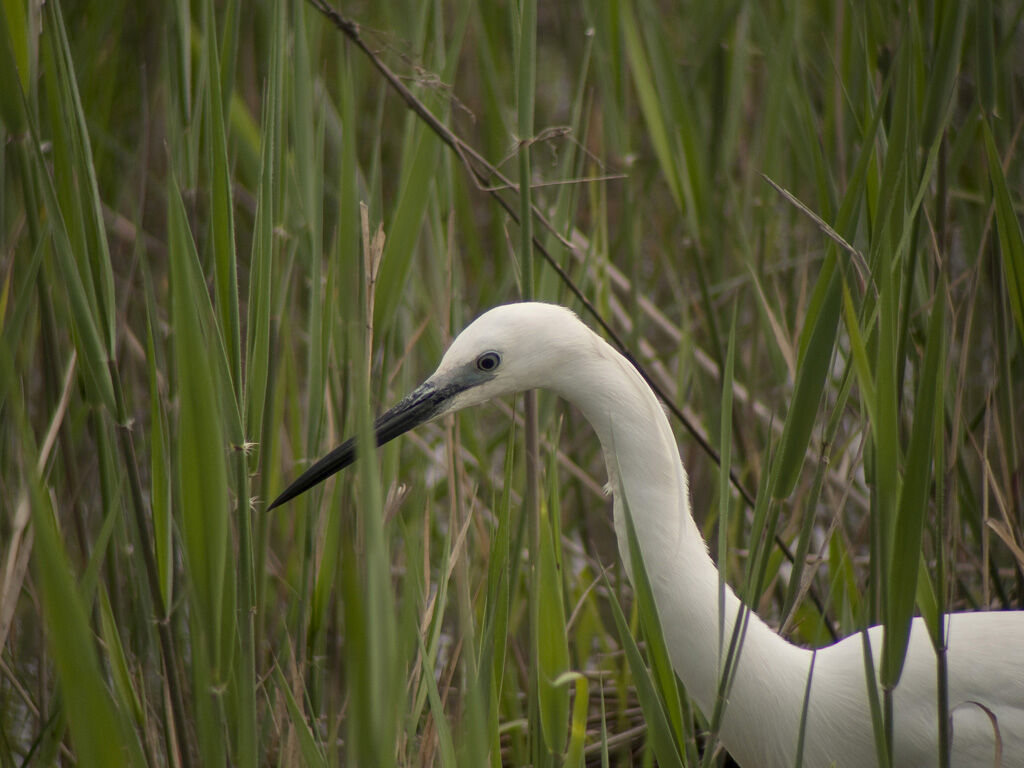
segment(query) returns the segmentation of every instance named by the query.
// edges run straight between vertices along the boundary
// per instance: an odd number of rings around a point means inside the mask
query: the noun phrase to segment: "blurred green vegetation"
[[[533,234],[641,363],[758,501],[751,509],[680,423],[696,516],[731,584],[793,641],[816,646],[875,622],[890,626],[881,681],[898,680],[909,617],[945,611],[1021,607],[1023,554],[1024,242],[1021,237],[1024,3],[661,2],[629,0],[573,4],[455,0],[344,3],[365,45],[429,111],[513,182],[530,177],[529,199],[491,175],[482,181],[400,97],[366,55],[307,2],[1,0],[0,5],[0,658],[0,765],[491,765],[716,763],[703,719],[665,668],[652,618],[619,569],[600,448],[577,412],[540,395],[540,517],[527,521],[520,402],[504,403],[426,427],[280,510],[264,510],[291,477],[429,374],[450,338],[482,310],[526,296],[570,305],[595,325],[561,277],[527,245]],[[515,214],[534,208],[530,228],[520,229],[498,198]],[[772,540],[776,534],[797,557],[791,564]]]

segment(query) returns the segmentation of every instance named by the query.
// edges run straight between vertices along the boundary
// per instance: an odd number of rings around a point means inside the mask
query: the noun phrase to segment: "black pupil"
[[[487,353],[478,358],[478,366],[481,370],[488,371],[492,370],[498,366],[498,358],[496,354],[492,353]]]

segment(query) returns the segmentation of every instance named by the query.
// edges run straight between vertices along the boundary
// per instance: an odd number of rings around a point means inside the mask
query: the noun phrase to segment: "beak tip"
[[[379,446],[420,424],[433,418],[442,411],[446,402],[465,387],[447,387],[440,390],[428,381],[419,387],[410,395],[376,420],[374,427],[376,434],[375,444]],[[266,511],[271,511],[310,489],[353,462],[356,457],[356,438],[350,438],[315,463],[271,502]]]
[[[315,483],[310,483],[300,484],[303,478],[301,477],[279,493],[266,509],[268,513],[279,507],[282,507],[296,497],[303,495],[301,494]]]
[[[267,506],[266,511],[269,512],[280,506],[281,506],[290,500],[291,496],[289,496],[286,489],[286,491],[281,493]]]

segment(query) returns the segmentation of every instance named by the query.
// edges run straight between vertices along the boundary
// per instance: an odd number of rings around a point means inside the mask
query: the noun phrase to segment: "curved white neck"
[[[729,586],[720,587],[719,574],[691,514],[687,479],[673,434],[660,404],[633,366],[601,341],[582,368],[564,374],[573,380],[555,389],[579,407],[600,437],[615,498],[614,513],[620,553],[629,570],[629,550],[622,499],[626,498],[671,659],[688,693],[710,720],[719,690],[719,677],[741,602]],[[722,742],[732,749],[730,735],[740,723],[746,740],[758,744],[757,729],[764,728],[762,744],[778,741],[780,723],[789,721],[797,733],[811,653],[786,642],[751,611],[721,729]],[[605,385],[582,388],[577,383],[584,379]],[[764,711],[766,701],[775,704],[771,712]],[[725,606],[720,615],[720,598]]]

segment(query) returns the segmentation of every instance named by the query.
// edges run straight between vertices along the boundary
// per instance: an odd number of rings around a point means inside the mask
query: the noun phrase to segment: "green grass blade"
[[[168,417],[161,382],[166,386],[161,371],[165,370],[158,352],[154,331],[158,309],[148,271],[144,276],[147,320],[146,329],[146,350],[149,402],[150,497],[154,538],[154,549],[161,595],[165,606],[173,605],[174,545],[172,503],[172,453],[169,443]]]
[[[84,764],[117,766],[139,764],[142,759],[126,736],[122,719],[108,690],[92,640],[93,634],[88,617],[88,608],[79,591],[78,581],[62,542],[55,512],[43,488],[36,464],[37,453],[28,422],[28,415],[15,384],[16,376],[10,347],[4,342],[0,348],[0,380],[4,389],[13,394],[5,410],[13,419],[21,449],[23,469],[17,504],[29,504],[34,534],[32,554],[33,570],[39,585],[42,606],[48,628],[46,639],[61,691],[59,705],[66,717],[76,751]]]
[[[226,598],[228,591],[228,555],[229,535],[227,469],[220,395],[209,363],[211,343],[201,324],[203,301],[197,301],[197,286],[203,286],[199,263],[180,196],[173,180],[168,189],[172,312],[175,331],[173,348],[180,404],[177,433],[177,483],[184,549],[194,597],[199,608],[200,625],[205,633],[210,662],[214,669],[226,674],[222,652],[225,639],[225,619],[232,615]]]
[[[436,172],[440,151],[440,141],[422,125],[414,125],[413,130],[414,137],[410,146],[409,171],[402,184],[400,196],[391,220],[378,280],[374,326],[381,332],[387,331],[388,318],[393,318],[409,276],[416,250],[416,242],[430,197],[431,181]]]
[[[110,665],[114,688],[122,705],[122,710],[129,712],[138,726],[144,726],[145,715],[141,701],[136,691],[129,668],[127,659],[107,592],[101,588],[99,596],[100,627],[104,645],[108,651],[108,661]]]
[[[82,763],[86,765],[109,766],[132,765],[131,752],[123,737],[118,716],[100,671],[99,664],[91,645],[81,640],[92,636],[87,613],[77,591],[76,581],[54,525],[52,509],[44,503],[42,494],[38,494],[33,505],[33,517],[36,534],[34,554],[49,631],[47,637],[56,671],[63,689],[63,700],[74,745]]]
[[[84,280],[89,282],[95,297],[95,321],[105,349],[110,351],[115,347],[114,281],[93,157],[66,30],[59,2],[48,3],[44,9],[48,34],[43,36],[47,73],[52,83],[50,104],[61,118],[55,123],[62,128],[54,137],[58,160],[55,171],[66,194],[64,210],[73,234],[72,241],[77,247],[75,253]]]
[[[818,291],[823,290],[819,312],[815,316],[809,315],[805,321],[805,334],[808,339],[797,369],[797,378],[778,452],[778,458],[773,467],[772,498],[782,499],[792,493],[802,468],[828,375],[831,369],[832,352],[835,344],[842,298],[842,273],[833,259],[819,277]]]
[[[397,203],[390,217],[385,223],[388,234],[377,280],[374,308],[374,326],[379,334],[386,334],[393,324],[396,311],[408,286],[408,280],[417,251],[416,244],[433,191],[440,158],[441,141],[424,124],[410,119],[410,139],[406,142],[402,162],[402,172]],[[466,4],[459,9],[447,35],[447,58],[442,61],[441,76],[447,82],[453,77],[463,36],[467,27],[470,5]],[[436,109],[438,101],[426,93],[423,100],[430,107]],[[424,4],[420,12],[426,14],[430,5]],[[428,25],[418,25],[425,29]]]
[[[306,716],[295,697],[291,687],[280,666],[274,665],[274,675],[277,687],[283,696],[290,718],[292,726],[297,737],[300,751],[304,765],[313,768],[326,768],[331,764],[306,720]]]
[[[989,178],[992,186],[995,208],[995,213],[1003,272],[1005,288],[1016,325],[1019,337],[1024,339],[1024,236],[1010,194],[1009,188],[991,130],[986,120],[983,125],[983,133],[988,163]]]
[[[206,159],[210,175],[210,198],[209,202],[210,244],[213,257],[219,326],[227,352],[234,389],[240,398],[242,390],[241,352],[241,337],[235,240],[234,209],[227,144],[227,135],[223,111],[224,99],[221,88],[221,65],[212,2],[205,4],[205,54],[209,69],[208,83],[204,113],[207,134]]]
[[[946,3],[935,7],[938,26],[938,34],[932,57],[930,72],[925,88],[925,102],[923,107],[921,145],[925,147],[931,146],[944,129],[950,100],[954,92],[954,85],[961,68],[961,53],[964,49],[963,42],[966,30],[968,13],[971,7],[970,3]],[[986,78],[987,74],[983,68],[981,74],[981,96],[991,99],[991,80]],[[979,51],[979,55],[988,57],[992,54]],[[984,22],[979,13],[978,22],[984,26]]]
[[[974,21],[975,39],[975,50],[977,58],[979,102],[985,114],[990,116],[996,109],[996,63],[998,54],[995,43],[994,28],[996,18],[991,0],[979,0],[974,5],[975,17]]]
[[[527,301],[534,300],[536,286],[534,274],[532,195],[533,174],[531,160],[531,150],[535,129],[534,124],[536,77],[536,47],[537,5],[536,0],[519,0],[519,17],[516,76],[517,94],[517,127],[520,144],[517,153],[519,171],[520,277],[522,298]],[[530,461],[531,451],[528,447],[526,460]]]
[[[876,402],[874,406],[878,421],[872,426],[872,447],[874,454],[875,505],[873,509],[872,524],[876,557],[873,561],[876,595],[885,600],[887,586],[890,582],[887,570],[892,558],[892,529],[898,496],[901,455],[899,439],[896,356],[898,290],[894,287],[893,267],[884,256],[883,263],[876,268],[875,276],[879,292],[879,317],[875,364]]]
[[[869,361],[863,336],[848,286],[844,281],[843,290],[843,316],[845,328],[850,341],[851,353],[853,365],[861,395],[861,401],[868,413],[869,421],[872,425],[877,423],[877,414],[875,410],[876,398],[874,379]]]
[[[23,3],[7,1],[0,3],[0,81],[8,85],[0,90],[0,120],[9,134],[18,135],[26,129],[26,117],[24,111],[24,101],[29,74],[27,45],[29,37],[27,28]]]
[[[566,631],[566,622],[563,598],[562,569],[555,552],[557,530],[553,530],[553,522],[560,519],[556,496],[546,510],[542,507],[540,525],[540,547],[537,557],[535,579],[536,592],[531,599],[536,612],[532,625],[534,629],[533,653],[536,667],[539,716],[543,731],[543,740],[548,750],[556,755],[564,753],[568,734],[569,712],[569,689],[556,681],[569,669],[570,662]],[[552,484],[552,493],[556,492],[557,485]]]
[[[892,555],[889,568],[888,612],[882,662],[881,678],[884,684],[895,685],[900,677],[907,647],[918,587],[919,558],[915,556],[921,549],[932,474],[932,455],[935,433],[942,429],[944,412],[935,405],[942,397],[941,373],[946,343],[944,302],[940,299],[934,303],[929,325],[924,359],[915,404],[913,424],[893,536]],[[937,294],[940,298],[945,293],[941,286]]]
[[[729,475],[732,461],[732,400],[735,363],[736,313],[738,308],[734,307],[733,317],[722,379],[721,413],[719,423],[719,489],[718,536],[719,590],[718,605],[719,627],[718,645],[720,658],[724,658],[725,641],[725,597],[727,586],[725,580],[725,572],[728,561],[728,536],[732,495]]]
[[[250,436],[260,434],[259,424],[265,408],[270,348],[270,318],[272,311],[275,249],[274,220],[279,207],[283,103],[283,32],[285,25],[284,4],[278,4],[274,26],[275,32],[271,55],[270,77],[266,86],[261,135],[260,165],[254,240],[250,263],[251,272],[248,299],[245,389],[245,433]]]
[[[451,731],[441,698],[433,674],[428,673],[424,677],[427,687],[431,710],[440,743],[440,765],[444,768],[455,768],[458,764],[456,757],[456,753]],[[418,638],[421,658],[424,669],[431,670],[435,667],[435,660],[429,656],[422,642],[422,638]]]
[[[692,231],[695,235],[700,233],[693,198],[683,181],[684,172],[678,166],[674,143],[670,135],[670,122],[664,112],[662,98],[658,91],[655,78],[648,58],[648,50],[641,35],[632,3],[623,1],[619,20],[634,84],[651,141],[669,189],[678,208],[687,214]]]
[[[51,231],[54,241],[53,253],[61,280],[52,279],[51,283],[62,286],[68,297],[72,324],[72,337],[78,351],[78,361],[82,368],[87,389],[91,397],[98,403],[102,403],[111,415],[117,412],[108,364],[109,354],[101,334],[94,297],[90,291],[88,283],[82,280],[78,265],[75,260],[74,251],[52,178],[45,170],[46,166],[43,151],[33,130],[33,158],[37,171],[36,177],[41,180],[40,189],[46,209],[49,213]]]
[[[354,574],[354,565],[347,564],[342,576],[348,580],[344,591],[346,624],[351,633],[346,648],[350,669],[357,670],[352,701],[353,715],[348,721],[350,756],[355,764],[395,765],[396,736],[402,708],[397,701],[404,699],[404,691],[397,676],[400,668],[398,639],[396,635],[395,598],[391,583],[388,539],[384,531],[383,504],[376,453],[372,447],[359,452],[358,480],[365,574]],[[365,364],[357,366],[355,373],[357,395],[357,438],[361,446],[374,446],[369,398],[368,370]],[[362,284],[358,286],[360,315],[349,317],[350,348],[363,350],[363,356],[369,356],[369,305],[366,293],[368,283],[364,274]]]
[[[884,721],[883,710],[879,700],[879,693],[869,633],[865,630],[861,630],[862,648],[865,681],[875,742],[877,763],[883,768],[888,768],[891,763],[891,754],[886,741],[886,726]]]
[[[575,674],[572,678],[574,689],[573,709],[571,723],[570,738],[563,765],[567,768],[583,768],[585,764],[585,755],[584,750],[587,732],[587,726],[589,695],[589,682],[583,675]],[[565,685],[570,681],[566,680]]]

